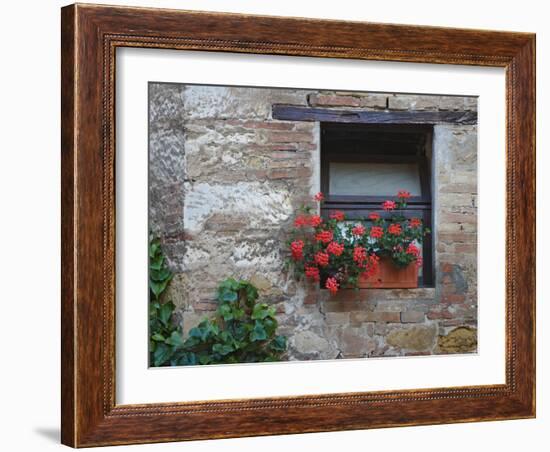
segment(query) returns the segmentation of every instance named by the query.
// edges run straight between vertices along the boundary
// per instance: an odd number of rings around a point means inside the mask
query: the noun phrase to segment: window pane
[[[331,162],[329,165],[330,181],[329,192],[334,195],[391,196],[395,196],[398,190],[405,190],[410,192],[414,196],[421,196],[419,171],[417,163],[347,163]]]

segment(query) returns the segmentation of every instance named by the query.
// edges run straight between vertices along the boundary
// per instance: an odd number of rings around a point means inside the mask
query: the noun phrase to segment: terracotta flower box
[[[382,257],[379,261],[379,268],[377,273],[367,278],[359,278],[358,285],[359,288],[418,288],[418,267],[414,262],[402,268],[395,265],[389,257]]]

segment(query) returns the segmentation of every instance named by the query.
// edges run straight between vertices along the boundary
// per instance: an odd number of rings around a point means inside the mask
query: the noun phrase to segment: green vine
[[[190,330],[188,339],[182,344],[180,357],[178,361],[179,365],[238,363],[278,361],[287,349],[287,341],[285,336],[275,334],[278,324],[275,315],[275,308],[263,303],[257,303],[258,289],[247,281],[240,281],[230,278],[222,282],[218,287],[217,296],[218,305],[215,319],[205,319],[196,327]]]
[[[184,339],[180,328],[174,325],[172,317],[175,307],[171,301],[163,301],[162,297],[173,276],[167,265],[158,239],[150,237],[149,252],[149,275],[150,297],[149,329],[150,335],[150,366],[164,366],[264,362],[280,360],[287,348],[286,336],[276,334],[278,323],[275,316],[275,309],[264,303],[257,303],[258,291],[256,287],[244,280],[227,279],[220,283],[217,292],[218,305],[213,319],[205,319],[189,331],[189,337]]]
[[[150,235],[149,244],[149,332],[150,337],[149,348],[149,359],[150,365],[156,367],[170,365],[175,354],[174,343],[178,343],[181,338],[181,332],[179,328],[174,325],[172,317],[175,307],[171,301],[167,301],[163,302],[162,298],[173,276],[166,263],[166,260],[161,248],[160,240]]]

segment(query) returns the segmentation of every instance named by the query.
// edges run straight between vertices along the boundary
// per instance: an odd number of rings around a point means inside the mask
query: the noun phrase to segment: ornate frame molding
[[[535,36],[531,34],[287,18],[75,4],[62,9],[62,407],[62,443],[75,447],[292,433],[535,417]],[[117,47],[140,47],[432,63],[506,67],[507,138],[506,223],[506,384],[498,385],[307,396],[120,406],[115,404],[115,138],[115,56]]]

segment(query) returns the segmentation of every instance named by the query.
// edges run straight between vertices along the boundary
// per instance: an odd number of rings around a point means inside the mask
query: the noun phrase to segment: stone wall
[[[218,283],[228,277],[249,279],[260,289],[263,300],[276,307],[281,333],[289,337],[288,359],[323,359],[470,352],[476,351],[477,305],[476,261],[477,257],[477,126],[444,124],[435,124],[432,148],[435,288],[341,291],[331,298],[326,291],[304,283],[297,283],[283,269],[285,233],[291,225],[293,212],[319,190],[319,122],[281,121],[272,119],[272,107],[277,104],[340,109],[377,110],[476,111],[477,99],[466,97],[402,95],[283,89],[224,87],[165,84],[150,84],[150,228],[161,237],[174,276],[168,294],[177,306],[184,333],[215,309],[214,293]]]

